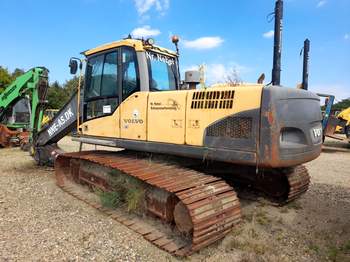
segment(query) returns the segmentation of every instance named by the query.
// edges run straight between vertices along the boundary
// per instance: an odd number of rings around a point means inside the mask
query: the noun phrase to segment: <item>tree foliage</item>
[[[68,101],[77,89],[79,80],[79,77],[75,76],[71,79],[66,81],[62,86],[56,81],[50,85],[48,92],[48,98],[47,96],[48,104],[48,108],[53,109],[59,109],[63,107]]]
[[[6,68],[0,67],[0,92],[4,92],[3,91],[6,87],[8,85],[11,83],[11,77],[7,69]]]
[[[69,100],[74,93],[78,86],[79,78],[80,77],[74,76],[72,79],[68,80],[62,85],[56,81],[50,84],[47,96],[48,104],[48,109],[59,109],[63,107],[65,103]],[[11,73],[7,68],[0,66],[0,93],[4,91],[6,87],[10,85],[15,79],[25,73],[25,71],[21,69],[17,68]]]
[[[24,73],[25,72],[21,69],[16,68],[12,73],[10,72],[9,71],[7,68],[0,66],[0,93],[4,91],[6,87],[12,83],[16,78]]]
[[[12,73],[11,75],[13,80],[14,80],[18,77],[24,74],[26,72],[22,69],[16,68]]]
[[[346,99],[345,99],[333,105],[332,110],[340,111],[345,109],[349,107],[350,107],[350,98]]]

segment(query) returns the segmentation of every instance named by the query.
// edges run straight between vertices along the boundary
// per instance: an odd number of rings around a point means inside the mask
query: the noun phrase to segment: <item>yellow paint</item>
[[[123,40],[117,41],[110,43],[105,44],[91,49],[84,52],[82,53],[86,56],[92,55],[96,53],[123,46],[128,46],[134,48],[136,52],[148,50],[152,50],[161,53],[175,57],[176,55],[177,57],[176,53],[170,50],[153,45],[154,46],[146,45],[140,40],[134,39],[125,39]]]
[[[262,85],[252,85],[248,86],[244,85],[233,87],[224,87],[224,86],[213,88],[207,88],[204,92],[219,91],[226,91],[230,90],[234,91],[233,105],[233,109],[191,109],[191,104],[193,93],[198,92],[203,92],[203,89],[199,90],[192,90],[188,91],[188,99],[186,117],[187,122],[186,133],[186,144],[199,146],[203,145],[204,133],[205,128],[214,122],[220,119],[225,117],[242,111],[254,109],[259,108],[261,100]]]
[[[128,97],[120,106],[121,117],[120,122],[120,130],[121,138],[129,139],[142,140],[146,140],[147,134],[147,110],[148,92],[137,92]]]
[[[260,108],[261,98],[263,85],[253,85],[242,85],[234,87],[226,87],[222,86],[218,87],[196,90],[170,91],[158,92],[139,92],[135,93],[129,97],[121,104],[113,115],[99,118],[89,121],[81,125],[83,134],[88,135],[104,137],[111,137],[147,141],[177,144],[186,144],[199,146],[203,146],[203,141],[205,129],[213,123],[227,116],[244,111]],[[193,99],[195,93],[200,93],[204,96],[198,100],[205,102],[208,101],[208,108],[191,108]],[[220,102],[229,106],[220,108]],[[210,93],[220,94],[220,96],[215,95],[210,98]],[[210,108],[213,104],[217,103],[216,108]],[[221,97],[221,94],[227,94],[227,97]],[[88,126],[87,131],[85,126]]]
[[[59,110],[57,109],[46,109],[44,112],[44,113],[41,125],[43,126],[51,121],[56,114]]]
[[[111,115],[107,116],[94,119],[93,119],[82,124],[80,126],[83,135],[97,136],[102,137],[108,137],[119,138],[120,136],[120,125],[119,120],[120,112],[120,108],[119,108],[115,110],[115,112]]]
[[[148,141],[153,141],[169,143],[180,144],[184,144],[185,140],[185,116],[187,91],[168,91],[164,92],[150,92],[149,96],[148,107]]]
[[[350,125],[350,107],[346,109],[345,109],[338,114],[337,117],[340,118],[341,118],[347,121],[347,124],[345,125]]]
[[[345,109],[338,114],[337,117],[338,118],[340,118],[346,121],[346,126],[350,126],[350,107],[346,109]],[[338,132],[344,132],[343,128],[341,126],[337,126],[335,131]]]

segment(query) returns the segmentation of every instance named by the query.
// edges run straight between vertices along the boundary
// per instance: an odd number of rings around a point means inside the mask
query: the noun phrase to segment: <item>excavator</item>
[[[329,137],[337,140],[350,142],[350,107],[343,110],[336,115],[332,114],[332,111],[335,99],[335,95],[323,94],[318,93],[317,95],[325,98],[325,108],[322,125],[323,125],[323,132],[324,138]],[[345,137],[337,135],[340,133],[345,135]]]
[[[84,59],[72,58],[69,63],[71,73],[75,74],[80,68],[80,83],[83,77],[82,70],[85,61],[84,87],[78,86],[78,90],[47,126],[38,132],[33,138],[34,158],[41,165],[54,163],[57,185],[70,194],[102,211],[133,230],[158,247],[174,255],[187,256],[223,238],[241,219],[241,206],[230,179],[247,182],[280,204],[288,203],[307,191],[310,181],[309,173],[302,164],[317,158],[321,154],[322,138],[322,119],[319,96],[307,91],[280,86],[281,56],[281,35],[283,11],[283,1],[277,0],[275,10],[275,38],[272,81],[269,85],[259,84],[222,85],[217,87],[194,89],[199,82],[198,74],[193,72],[186,74],[185,82],[180,80],[179,65],[178,37],[172,38],[176,51],[156,46],[153,39],[134,39],[130,37],[83,51]],[[81,143],[121,149],[119,151],[97,150],[65,153],[56,144],[75,127],[78,134],[72,139]],[[115,209],[110,209],[90,199],[87,194],[95,191],[102,201],[111,204]]]
[[[43,67],[35,67],[15,79],[0,95],[0,147],[7,147],[18,146],[25,147],[28,145],[31,134],[34,133],[41,128],[41,122],[48,86],[48,70]]]
[[[340,123],[338,125],[338,132],[344,133],[349,141],[350,143],[350,107],[348,107],[340,112],[337,116],[337,117],[340,121]]]

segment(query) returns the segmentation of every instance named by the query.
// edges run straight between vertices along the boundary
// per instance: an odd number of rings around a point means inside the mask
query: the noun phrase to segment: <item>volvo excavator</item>
[[[306,169],[302,164],[317,158],[321,154],[322,136],[321,114],[319,97],[308,91],[288,88],[280,86],[281,52],[282,1],[277,0],[275,11],[275,35],[274,62],[271,85],[245,84],[196,89],[188,89],[199,83],[195,73],[186,74],[185,84],[180,81],[178,43],[178,37],[172,37],[176,47],[176,52],[155,45],[152,39],[138,39],[128,38],[93,48],[83,52],[85,58],[80,60],[72,58],[70,62],[71,73],[76,73],[78,68],[82,68],[82,60],[86,61],[84,80],[84,85],[56,115],[54,119],[34,137],[34,157],[39,164],[54,163],[57,185],[67,192],[99,209],[130,228],[162,249],[179,256],[186,256],[223,238],[241,220],[241,209],[238,197],[232,186],[231,179],[247,182],[280,204],[284,204],[297,198],[308,189],[310,178]],[[123,149],[118,151],[84,151],[65,153],[56,145],[59,140],[73,129],[77,127],[77,134],[73,140],[83,143]],[[84,192],[95,192],[117,209],[108,209],[90,199]]]
[[[48,70],[43,67],[35,67],[15,79],[0,95],[0,147],[7,147],[18,146],[25,147],[29,144],[29,140],[32,133],[36,133],[41,127],[41,122],[44,106],[46,101],[46,97],[48,86]]]

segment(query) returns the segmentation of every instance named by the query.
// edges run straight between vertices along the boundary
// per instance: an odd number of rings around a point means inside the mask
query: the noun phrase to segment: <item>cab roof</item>
[[[177,55],[174,51],[154,45],[149,45],[146,41],[138,39],[135,39],[127,38],[122,40],[116,41],[109,43],[104,44],[99,46],[82,52],[83,55],[88,56],[93,55],[100,52],[119,47],[124,46],[129,46],[135,49],[136,52],[149,51],[153,51],[167,55],[174,57],[178,56]]]

